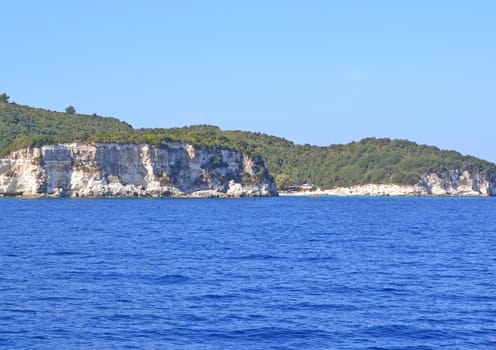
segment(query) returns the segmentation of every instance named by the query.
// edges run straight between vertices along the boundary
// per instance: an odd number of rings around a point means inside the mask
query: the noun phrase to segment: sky
[[[3,3],[0,15],[0,92],[6,92],[16,103],[60,111],[73,104],[77,112],[117,117],[136,127],[172,127],[197,124],[213,124],[225,129],[257,131],[285,138],[301,144],[326,145],[356,141],[366,137],[384,137],[408,140],[454,150],[496,162],[496,1],[419,0],[275,1],[193,1],[139,0],[32,1],[19,0]]]

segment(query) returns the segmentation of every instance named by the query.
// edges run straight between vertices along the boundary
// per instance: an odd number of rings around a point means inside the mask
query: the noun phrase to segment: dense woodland
[[[115,118],[106,118],[95,115],[86,115],[76,114],[74,110],[68,107],[66,113],[52,111],[24,106],[8,102],[8,97],[4,94],[0,94],[0,155],[8,154],[11,151],[22,148],[38,146],[53,143],[71,141],[84,141],[96,134],[119,132],[123,132],[133,130],[130,125]]]
[[[479,171],[491,177],[496,177],[496,165],[470,156],[464,156],[454,151],[442,151],[436,147],[421,145],[405,140],[396,140],[369,138],[343,145],[333,145],[326,147],[299,145],[285,139],[260,133],[237,131],[222,131],[218,127],[205,125],[165,129],[133,129],[130,125],[115,118],[76,114],[74,107],[69,106],[65,113],[51,111],[23,106],[8,102],[8,97],[4,94],[0,94],[0,156],[17,149],[61,142],[84,141],[93,142],[146,143],[158,145],[173,141],[189,142],[203,148],[215,148],[219,147],[237,149],[255,156],[260,156],[264,159],[266,167],[274,177],[279,188],[285,188],[294,183],[312,183],[321,188],[371,183],[415,184],[424,173],[431,172],[441,172],[452,169]]]
[[[492,177],[496,177],[496,165],[470,156],[463,156],[459,153],[454,151],[443,151],[436,147],[421,145],[405,140],[393,140],[385,138],[369,138],[343,145],[333,145],[326,147],[322,147],[307,145],[297,145],[287,140],[259,133],[251,133],[239,131],[225,131],[227,135],[235,140],[241,140],[250,145],[260,153],[264,159],[268,170],[275,176],[277,184],[282,188],[286,187],[292,183],[310,182],[322,188],[330,188],[338,186],[345,186],[374,183],[417,184],[422,175],[429,172],[444,172],[448,170],[462,169],[479,171]]]

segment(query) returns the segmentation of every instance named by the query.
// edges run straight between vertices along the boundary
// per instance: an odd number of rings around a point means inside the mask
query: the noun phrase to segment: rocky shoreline
[[[337,187],[324,190],[311,186],[302,187],[295,191],[280,191],[280,195],[287,196],[319,196],[323,195],[334,196],[456,196],[465,197],[496,196],[496,180],[488,178],[481,173],[457,170],[450,170],[437,173],[429,173],[422,176],[417,184],[413,185],[383,184],[368,184],[345,187]]]
[[[340,187],[324,190],[319,189],[302,191],[279,191],[279,196],[447,196],[470,197],[484,197],[496,195],[496,188],[493,183],[486,181],[482,181],[482,187],[478,180],[475,184],[456,185],[454,186],[443,181],[427,182],[423,182],[413,185],[379,184],[370,184],[347,187]],[[432,174],[428,177],[435,178]]]
[[[160,146],[145,144],[87,143],[60,144],[19,150],[0,160],[0,196],[41,197],[79,197],[83,198],[104,197],[189,197],[193,198],[278,196],[277,190],[263,163],[237,151],[228,149],[201,149],[186,143],[173,142]]]
[[[370,184],[324,189],[303,187],[295,191],[278,191],[270,175],[265,168],[262,159],[254,159],[238,151],[227,149],[202,149],[186,143],[172,142],[164,145],[101,143],[67,143],[19,150],[0,160],[0,197],[77,197],[84,198],[107,197],[163,197],[198,198],[266,197],[279,195],[292,196],[496,196],[496,181],[480,173],[466,170],[447,170],[423,175],[415,185],[382,184]]]

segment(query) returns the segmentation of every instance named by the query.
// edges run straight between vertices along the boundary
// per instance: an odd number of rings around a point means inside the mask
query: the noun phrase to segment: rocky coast
[[[317,188],[313,190],[309,190],[286,192],[281,191],[280,195],[305,195],[309,196],[316,195],[349,196],[469,196],[473,197],[478,196],[496,196],[496,180],[483,175],[482,173],[457,170],[452,170],[436,173],[429,173],[422,176],[417,184],[413,185],[385,184],[368,184],[345,187],[338,187],[324,190]]]
[[[0,160],[0,196],[45,197],[217,197],[275,196],[279,193],[262,162],[238,151],[227,149],[201,149],[186,143],[172,142],[158,146],[147,144],[87,143],[72,143],[49,145],[37,148],[28,148],[13,152],[6,157]]]

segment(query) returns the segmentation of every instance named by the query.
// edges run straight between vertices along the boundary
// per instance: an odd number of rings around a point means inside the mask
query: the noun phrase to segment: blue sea
[[[242,199],[0,199],[0,348],[5,349],[496,349],[496,198],[391,198],[281,197]]]

